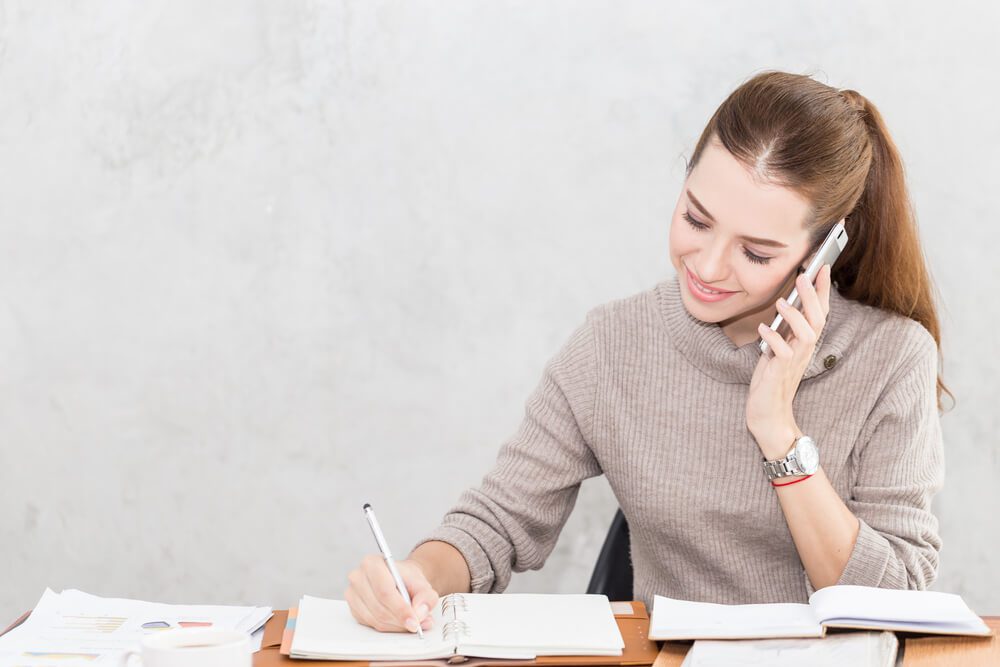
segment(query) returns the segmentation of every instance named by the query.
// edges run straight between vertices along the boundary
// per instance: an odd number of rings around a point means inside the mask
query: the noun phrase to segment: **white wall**
[[[168,601],[291,604],[302,594],[340,595],[349,569],[373,546],[359,507],[371,501],[399,553],[432,527],[463,488],[478,481],[516,425],[543,366],[591,306],[646,289],[669,274],[666,225],[682,181],[684,162],[712,111],[743,79],[766,67],[813,73],[826,83],[861,90],[881,108],[904,156],[927,250],[944,302],[946,377],[960,403],[945,419],[949,480],[937,503],[945,545],[938,588],[963,594],[978,612],[1000,614],[998,393],[997,204],[997,8],[979,3],[839,3],[469,2],[108,1],[88,3],[25,0],[0,3],[0,620],[32,606],[45,586]],[[615,504],[603,481],[590,482],[547,568],[515,578],[514,590],[582,590]]]

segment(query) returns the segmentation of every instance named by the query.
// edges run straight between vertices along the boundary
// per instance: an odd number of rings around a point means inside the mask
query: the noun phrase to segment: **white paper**
[[[857,586],[840,585],[821,589],[810,595],[810,603],[818,619],[832,624],[855,621],[869,621],[886,624],[914,627],[915,631],[932,631],[936,627],[942,630],[965,628],[970,631],[989,631],[984,623],[966,604],[959,595],[932,591],[897,590]]]
[[[442,631],[443,623],[440,603],[433,611],[433,626],[420,639],[416,634],[400,632],[394,633],[380,632],[370,627],[361,625],[354,619],[346,602],[309,596],[304,596],[299,604],[291,650],[292,656],[347,660],[361,659],[366,660],[421,659],[448,657],[454,654],[454,643],[444,640]]]
[[[548,655],[592,655],[621,656],[624,642],[607,597],[600,595],[574,594],[523,594],[509,593],[504,595],[473,594],[459,595],[464,601],[456,617],[466,625],[456,650],[461,655],[493,658],[526,659]]]
[[[262,626],[271,615],[271,608],[204,605],[175,605],[114,598],[103,598],[75,590],[67,590],[57,594],[47,588],[29,618],[21,625],[0,638],[0,667],[11,665],[38,667],[53,665],[72,667],[79,665],[117,665],[124,651],[137,649],[143,636],[172,628],[201,625],[252,633]]]
[[[824,630],[815,618],[809,605],[792,603],[732,605],[685,601],[655,595],[649,635],[652,640],[675,640],[708,638],[733,639],[769,637],[821,637]]]
[[[855,632],[811,639],[770,639],[729,641],[699,640],[695,642],[685,658],[682,667],[799,667],[805,665],[812,667],[893,667],[898,647],[898,640],[892,632]]]
[[[300,602],[291,649],[292,657],[350,660],[414,660],[450,657],[457,653],[469,657],[530,659],[538,655],[621,655],[624,644],[607,597],[594,595],[466,594],[454,596],[459,602],[443,612],[446,597],[433,611],[433,625],[421,639],[410,633],[383,633],[359,624],[353,617],[346,602],[305,596]]]
[[[822,637],[825,627],[883,630],[901,630],[929,633],[964,635],[990,635],[990,628],[968,608],[960,596],[938,592],[884,589],[869,587],[841,585],[823,588],[810,596],[810,604],[761,604],[729,605],[682,601],[655,595],[649,638],[658,640]]]

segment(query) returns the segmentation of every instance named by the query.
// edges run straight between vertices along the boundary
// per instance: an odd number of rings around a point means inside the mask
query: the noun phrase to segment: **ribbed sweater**
[[[584,480],[604,473],[630,526],[635,598],[651,604],[653,595],[721,603],[805,602],[812,590],[773,488],[762,467],[763,455],[745,423],[748,386],[760,353],[755,342],[736,347],[717,325],[694,319],[684,307],[676,277],[641,293],[594,308],[549,363],[526,405],[524,419],[478,487],[466,490],[428,539],[445,541],[460,550],[470,569],[473,592],[503,592],[513,572],[541,568],[554,546]],[[792,405],[798,427],[818,442],[821,465],[837,493],[860,521],[860,533],[839,583],[922,590],[936,578],[941,543],[930,499],[943,483],[944,459],[936,399],[937,349],[932,336],[916,321],[846,299],[832,288],[828,319]]]

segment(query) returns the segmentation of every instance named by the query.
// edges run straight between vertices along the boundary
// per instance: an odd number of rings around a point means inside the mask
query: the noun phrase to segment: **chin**
[[[690,294],[685,287],[682,290],[682,301],[687,311],[691,316],[700,321],[711,324],[719,323],[732,318],[735,312],[731,307],[722,308],[703,303]]]

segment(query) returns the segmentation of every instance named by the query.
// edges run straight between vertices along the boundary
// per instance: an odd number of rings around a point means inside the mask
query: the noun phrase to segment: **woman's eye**
[[[760,264],[764,265],[770,261],[771,257],[765,257],[757,255],[751,252],[745,248],[743,248],[743,253],[751,263]]]
[[[688,211],[683,212],[683,216],[688,222],[695,230],[702,231],[708,229],[708,225],[700,222],[693,218]]]
[[[749,262],[761,265],[766,265],[772,258],[754,254],[745,248],[742,249],[743,253]],[[693,228],[698,231],[703,231],[708,229],[710,226],[697,220],[690,215],[689,211],[685,211],[682,216],[691,226]]]

